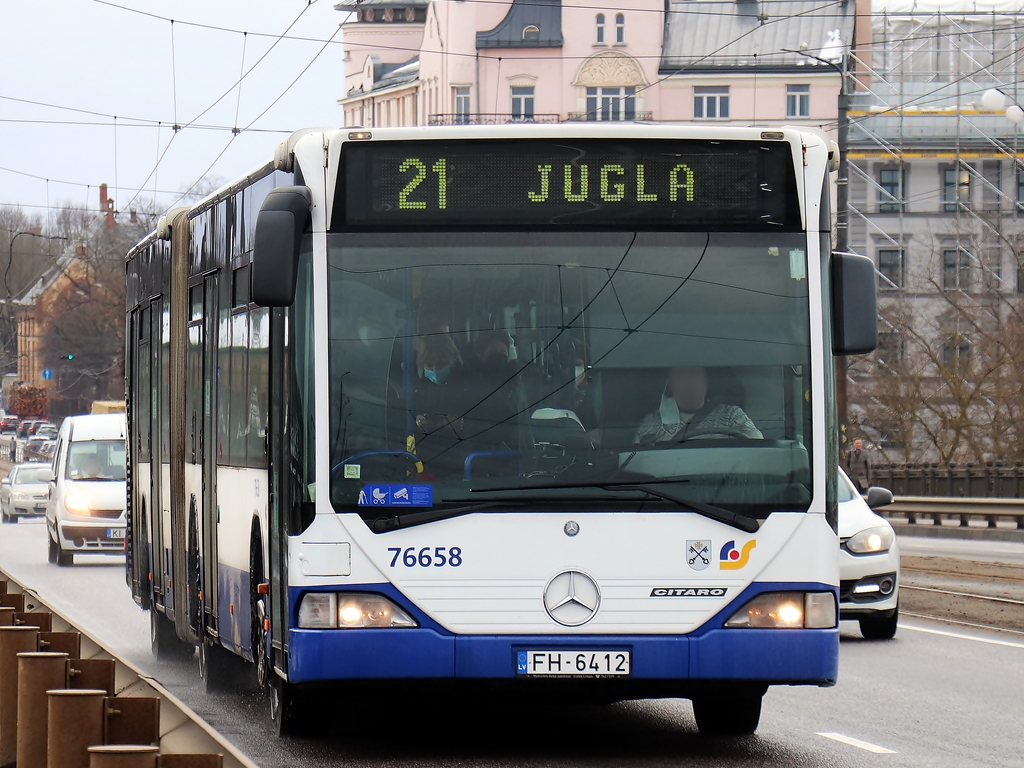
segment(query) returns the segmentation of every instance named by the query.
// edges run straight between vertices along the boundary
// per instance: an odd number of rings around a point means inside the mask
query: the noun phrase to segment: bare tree
[[[972,233],[943,233],[933,239],[932,257],[918,264],[905,278],[916,290],[880,293],[880,347],[872,357],[857,361],[850,369],[854,392],[853,429],[869,438],[890,462],[1017,462],[1024,459],[1024,316],[1021,295],[1010,290],[1000,268],[1004,261],[990,255],[1010,253],[1009,265],[1021,271],[1021,242],[1001,235],[993,225],[986,230]]]

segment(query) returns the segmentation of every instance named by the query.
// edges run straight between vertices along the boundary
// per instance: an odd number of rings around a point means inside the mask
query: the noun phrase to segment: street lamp
[[[7,266],[4,275],[4,284],[8,298],[10,298],[11,291],[8,282],[8,277],[13,261],[13,247],[15,242],[19,237],[24,235],[47,240],[57,240],[66,241],[68,238],[61,236],[49,236],[29,231],[17,231],[11,237],[9,243],[9,257]]]
[[[1012,124],[1019,125],[1024,119],[1024,109],[1014,101],[1010,106],[1005,107],[1008,96],[1002,91],[998,89],[988,89],[982,96],[982,103],[985,108],[990,111],[997,112],[1005,109],[1005,116]]]
[[[3,279],[6,294],[0,316],[8,324],[5,329],[5,333],[10,331],[10,308],[12,298],[9,283],[9,273],[11,269],[13,261],[13,248],[16,240],[22,235],[48,240],[55,240],[66,241],[68,238],[61,236],[49,236],[29,231],[17,231],[11,236],[9,242],[9,256]],[[7,345],[11,339],[4,338],[2,344],[3,349],[5,356]]]

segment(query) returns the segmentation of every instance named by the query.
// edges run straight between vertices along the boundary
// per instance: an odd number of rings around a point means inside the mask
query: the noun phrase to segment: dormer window
[[[522,38],[525,41],[535,41],[539,40],[540,32],[539,28],[534,25],[528,25],[523,29]]]
[[[625,39],[624,28],[625,24],[624,19],[624,14],[620,13],[616,15],[615,23],[616,27],[616,44],[625,44]]]
[[[363,10],[363,20],[366,22],[373,22],[375,18],[375,13],[374,9],[370,8]]]
[[[394,19],[394,9],[390,8],[386,8],[383,12],[383,20],[386,22],[392,22]]]
[[[600,13],[596,15],[596,44],[605,44],[605,15]]]

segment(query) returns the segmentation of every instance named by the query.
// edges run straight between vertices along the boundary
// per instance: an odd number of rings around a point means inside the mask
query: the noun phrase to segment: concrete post
[[[7,626],[0,628],[0,768],[6,768],[15,764],[17,757],[18,681],[18,654],[24,652],[33,652],[37,650],[38,630],[34,627]]]
[[[48,691],[48,727],[47,744],[48,768],[89,768],[89,747],[103,744],[104,701],[107,691],[96,689],[61,689]]]
[[[159,755],[159,747],[145,745],[108,745],[91,747],[88,749],[90,759],[89,768],[156,768]]]
[[[47,754],[48,690],[66,687],[66,664],[67,654],[50,652],[37,652],[18,654],[18,709],[17,768],[47,768]]]

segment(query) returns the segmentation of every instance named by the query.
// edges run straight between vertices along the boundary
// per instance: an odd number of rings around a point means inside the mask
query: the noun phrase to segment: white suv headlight
[[[381,595],[365,593],[336,593],[320,592],[305,594],[299,607],[298,620],[299,628],[324,629],[341,628],[345,629],[366,628],[409,628],[419,626],[407,612],[387,598]]]
[[[887,552],[894,542],[894,534],[891,528],[887,526],[880,526],[863,530],[852,537],[847,541],[846,546],[849,551],[856,554],[873,554]]]
[[[758,595],[748,602],[725,623],[725,628],[834,628],[837,622],[836,600],[832,592],[776,592]]]

